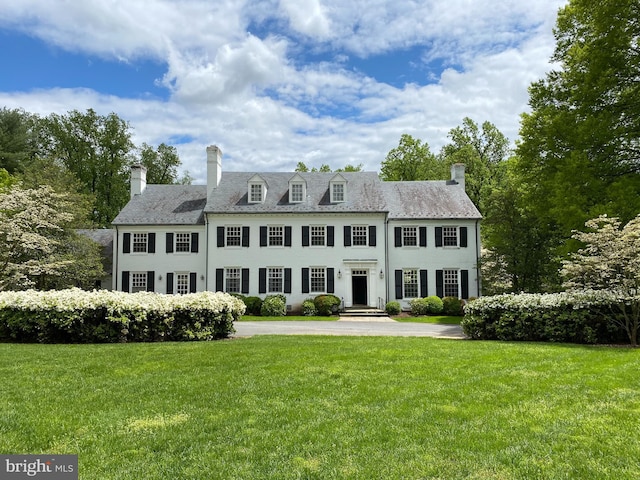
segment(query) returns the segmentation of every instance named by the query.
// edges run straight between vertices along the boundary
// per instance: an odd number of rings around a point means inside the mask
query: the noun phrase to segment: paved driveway
[[[327,335],[350,336],[404,336],[450,338],[461,339],[466,338],[459,325],[443,325],[419,323],[403,323],[387,319],[387,321],[377,319],[371,320],[310,321],[263,321],[256,322],[246,321],[236,322],[234,326],[236,330],[234,337],[239,337],[259,335]]]

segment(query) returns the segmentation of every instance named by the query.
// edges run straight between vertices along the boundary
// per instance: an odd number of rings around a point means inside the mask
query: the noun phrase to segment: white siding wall
[[[407,269],[427,270],[427,296],[436,295],[436,271],[449,269],[459,271],[468,270],[468,279],[469,297],[479,297],[478,285],[477,254],[479,250],[479,228],[474,220],[394,220],[388,223],[389,254],[388,258],[389,264],[389,300],[398,300],[404,309],[409,309],[409,298],[396,299],[396,292],[395,271]],[[426,227],[426,233],[427,243],[426,247],[414,246],[395,247],[395,228],[404,226]],[[467,247],[436,246],[436,227],[466,227],[467,233]]]
[[[385,279],[380,277],[380,271],[385,272],[385,235],[384,214],[361,215],[349,214],[333,214],[281,215],[264,214],[260,215],[211,215],[208,220],[208,245],[209,251],[208,290],[216,290],[216,269],[225,268],[249,268],[249,295],[264,297],[266,293],[259,293],[259,269],[273,267],[291,268],[291,293],[287,294],[287,301],[294,309],[299,307],[303,300],[316,296],[318,292],[303,292],[302,268],[318,267],[333,268],[334,276],[334,294],[344,300],[346,307],[353,304],[352,272],[366,276],[367,288],[366,303],[371,306],[375,306],[386,297]],[[249,247],[218,247],[217,227],[239,226],[250,227]],[[322,225],[334,227],[334,246],[302,246],[303,226]],[[375,226],[376,234],[376,246],[344,246],[344,226]],[[291,246],[260,246],[260,226],[279,225],[291,227]]]
[[[143,272],[154,271],[154,291],[161,293],[167,293],[167,273],[174,273],[174,285],[175,283],[175,273],[196,273],[196,291],[204,291],[206,284],[206,232],[204,226],[119,226],[114,241],[114,250],[116,250],[114,270],[114,289],[122,291],[122,272]],[[166,233],[174,233],[174,240],[177,232],[190,233],[198,233],[198,253],[187,253],[180,252],[166,253]],[[155,253],[123,253],[124,236],[128,233],[155,233]],[[173,289],[175,293],[175,284]]]

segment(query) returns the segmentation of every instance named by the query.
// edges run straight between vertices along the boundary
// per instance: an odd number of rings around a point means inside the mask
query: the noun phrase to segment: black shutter
[[[217,247],[224,247],[225,245],[225,227],[221,226],[217,226]]]
[[[190,283],[189,288],[190,293],[196,293],[197,289],[197,276],[196,272],[191,272],[190,275]]]
[[[173,253],[174,249],[173,250],[174,244],[174,234],[172,233],[166,233],[166,253]]]
[[[284,293],[292,293],[292,269],[290,268],[285,268],[284,271]]]
[[[244,294],[248,294],[249,292],[249,269],[244,267],[241,271],[241,293]]]
[[[327,246],[333,247],[334,245],[334,226],[327,226]]]
[[[131,249],[131,234],[129,233],[124,233],[123,236],[123,253],[127,254],[130,253]]]
[[[267,226],[260,226],[260,246],[262,247],[267,246],[267,239],[268,241],[267,234]]]
[[[193,232],[192,234],[191,232],[191,253],[198,253],[199,249],[199,235],[197,232]]]
[[[395,295],[396,299],[402,299],[403,297],[403,274],[402,270],[395,270]]]
[[[170,272],[166,274],[166,293],[169,294],[173,294],[174,275],[175,274]]]
[[[302,226],[302,245],[303,247],[311,245],[310,244],[310,227],[308,226]]]
[[[369,246],[376,246],[377,242],[376,229],[376,225],[371,225],[373,226],[369,226]]]
[[[423,227],[419,227],[419,246],[422,247],[426,247],[427,245],[427,228],[428,227],[424,226]]]
[[[302,268],[302,293],[309,293],[310,289],[309,282],[309,268]]]
[[[259,293],[262,294],[266,293],[267,283],[267,269],[265,268],[259,268]]]
[[[420,277],[420,296],[423,298],[428,296],[428,289],[427,270],[421,270],[419,271]]]
[[[345,225],[343,231],[344,229],[344,246],[351,246],[351,226],[347,226]]]
[[[284,245],[288,247],[292,246],[292,227],[290,226],[285,226],[284,229]]]
[[[394,246],[397,247],[401,247],[402,245],[402,227],[394,227]]]
[[[334,282],[334,268],[328,268],[326,269],[327,283],[327,293],[331,293],[332,295],[335,291]]]
[[[441,227],[435,227],[435,246],[438,247],[442,247],[443,245],[443,228]]]
[[[460,227],[460,247],[467,247],[468,240],[468,236],[467,227]]]
[[[224,269],[222,268],[217,268],[215,274],[216,278],[215,285],[216,291],[220,292],[224,291]]]
[[[151,292],[155,291],[155,272],[153,271],[148,271],[147,274],[147,292]]]
[[[128,271],[123,271],[122,274],[122,291],[125,292],[129,292],[130,290],[130,272]]]
[[[242,229],[242,240],[241,238],[242,243],[242,247],[249,247],[250,245],[249,243],[250,227],[246,226],[243,226]]]
[[[465,300],[469,298],[469,271],[467,270],[461,270],[461,295],[462,299],[466,299]]]
[[[444,297],[444,279],[443,270],[436,270],[436,295],[441,298]]]
[[[156,234],[154,233],[148,233],[148,253],[155,253],[155,249],[156,241],[155,243],[156,238]]]

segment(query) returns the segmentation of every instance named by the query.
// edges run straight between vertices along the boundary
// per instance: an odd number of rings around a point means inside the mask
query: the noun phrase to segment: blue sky
[[[0,15],[0,60],[5,67],[0,79],[0,107],[19,108],[42,115],[92,108],[102,115],[114,112],[131,124],[135,143],[175,144],[185,167],[199,184],[205,180],[205,146],[216,143],[223,150],[223,170],[291,171],[300,160],[313,167],[325,163],[335,168],[362,163],[367,170],[378,170],[388,151],[396,146],[403,132],[427,142],[436,153],[447,142],[447,131],[461,124],[463,117],[492,122],[513,141],[517,138],[520,114],[527,110],[527,87],[550,69],[549,59],[554,47],[552,29],[562,0],[421,0],[293,0],[213,1],[71,0],[4,0]]]

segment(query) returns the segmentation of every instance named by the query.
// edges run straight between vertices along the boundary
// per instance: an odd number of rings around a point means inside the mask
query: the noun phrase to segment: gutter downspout
[[[204,212],[205,228],[205,249],[206,247],[205,254],[205,291],[209,291],[209,232],[209,228],[208,215]]]
[[[389,222],[388,211],[385,214],[385,298],[385,307],[390,297],[389,286],[390,282],[389,277],[389,244],[388,239],[389,235]]]
[[[113,276],[112,281],[112,289],[117,292],[118,286],[117,284],[119,275],[118,268],[118,263],[119,241],[119,231],[117,225],[115,227],[115,238],[113,244],[114,245],[112,254],[113,258],[112,273]]]
[[[479,220],[477,219],[475,224],[476,238],[476,268],[477,276],[476,274],[477,290],[477,296],[480,297],[481,295],[481,278],[480,257],[481,247],[480,243],[479,226]]]

